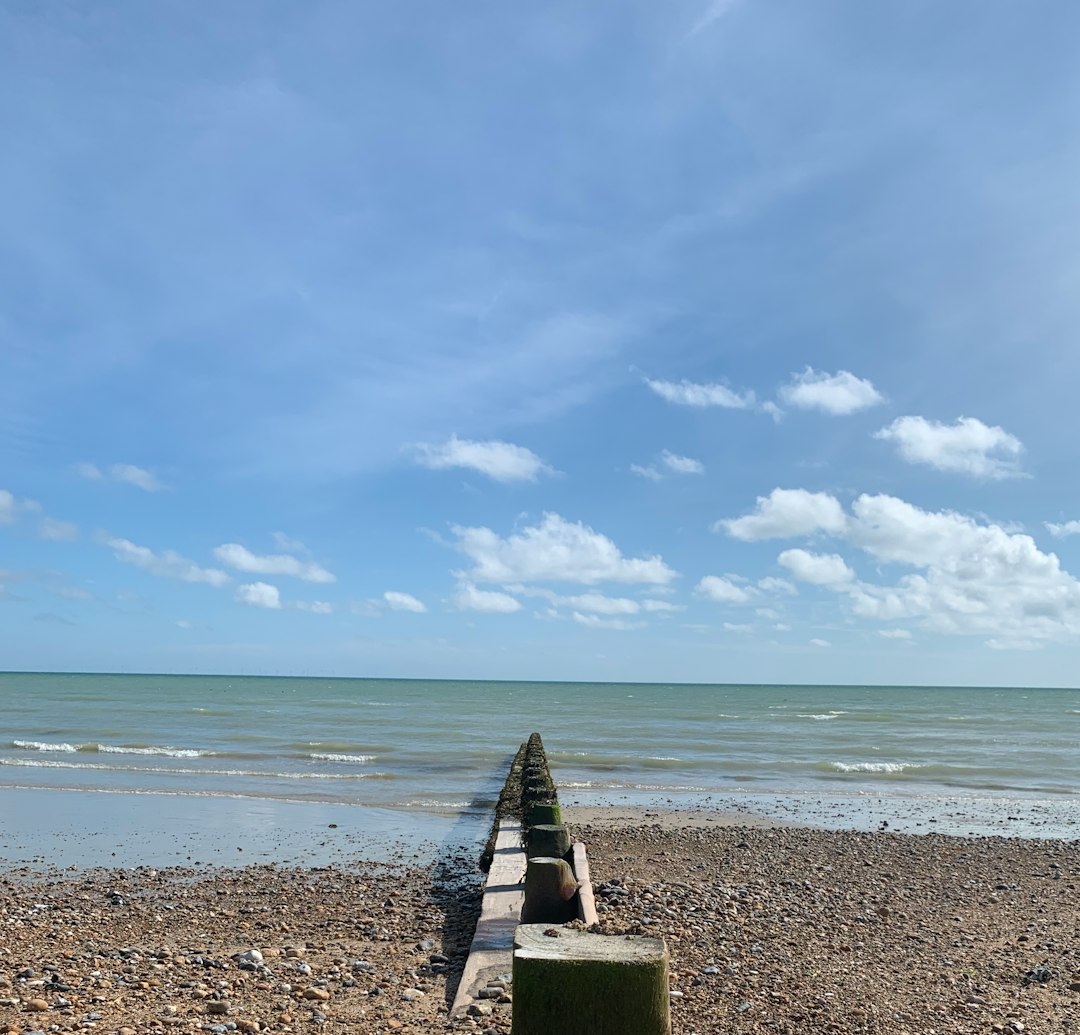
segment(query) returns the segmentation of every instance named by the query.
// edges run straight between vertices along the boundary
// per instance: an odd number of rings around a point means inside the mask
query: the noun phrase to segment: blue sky
[[[786,3],[756,0],[505,3],[52,3],[0,4],[0,645],[5,669],[513,678],[1075,685],[1080,637],[1080,494],[1076,397],[1080,374],[1080,8],[1068,2]]]

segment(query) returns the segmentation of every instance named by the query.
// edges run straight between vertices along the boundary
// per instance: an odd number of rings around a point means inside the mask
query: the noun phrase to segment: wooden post
[[[662,939],[639,936],[609,936],[544,924],[523,924],[516,929],[514,943],[512,1028],[514,1035],[671,1035],[668,965],[668,952]]]
[[[525,826],[530,827],[547,824],[558,825],[562,824],[561,808],[557,802],[535,802],[528,807],[525,819]]]
[[[544,824],[534,826],[529,829],[527,837],[527,854],[529,858],[544,857],[565,858],[570,850],[570,839],[567,827],[563,825]]]
[[[539,857],[527,860],[524,901],[521,914],[521,922],[528,924],[561,924],[575,918],[577,913],[575,898],[578,887],[578,883],[569,864],[561,858]]]

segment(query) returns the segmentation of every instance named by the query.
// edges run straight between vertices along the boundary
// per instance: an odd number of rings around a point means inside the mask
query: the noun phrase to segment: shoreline
[[[428,863],[436,861],[447,846],[483,842],[491,823],[487,809],[385,808],[370,805],[223,796],[114,792],[50,788],[0,787],[0,804],[5,820],[0,833],[0,870],[20,865],[132,867],[273,862],[282,865],[341,865],[352,860],[385,861],[404,856]],[[744,826],[949,835],[959,837],[997,837],[1068,841],[1080,838],[1080,800],[965,796],[953,798],[874,794],[825,795],[812,793],[673,796],[661,794],[607,795],[568,789],[561,795],[569,823],[632,827],[659,824],[665,828]]]
[[[574,836],[586,842],[602,928],[607,934],[642,933],[663,937],[671,954],[673,1035],[737,1030],[742,1035],[800,1035],[807,1030],[899,1035],[1072,1035],[1080,1012],[1075,903],[1080,892],[1080,841],[817,829],[728,814],[629,808],[587,809],[566,807]],[[118,1035],[256,1035],[457,1030],[509,1035],[510,1005],[492,1001],[487,1015],[451,1022],[448,1014],[479,910],[483,879],[477,868],[480,840],[408,846],[390,863],[350,855],[330,864],[259,862],[244,855],[209,864],[38,871],[29,866],[0,872],[0,913],[5,919],[5,951],[0,954],[0,1035],[87,1028]]]

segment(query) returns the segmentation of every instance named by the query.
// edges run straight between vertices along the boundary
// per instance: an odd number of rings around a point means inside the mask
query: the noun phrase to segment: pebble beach
[[[807,1032],[1029,1035],[1062,1035],[1080,1030],[1080,842],[751,825],[717,813],[568,811],[573,833],[587,845],[603,931],[660,935],[670,949],[673,1033],[727,1032],[802,1035]],[[405,855],[397,862],[351,860],[322,866],[238,865],[90,868],[7,865],[0,877],[0,1034],[13,1035],[86,1031],[123,1035],[433,1031],[509,1032],[512,984],[470,1016],[451,1020],[449,1010],[479,910],[483,881],[471,849],[443,847],[434,859]]]

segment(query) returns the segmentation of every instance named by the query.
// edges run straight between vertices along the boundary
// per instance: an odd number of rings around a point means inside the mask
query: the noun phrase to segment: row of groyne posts
[[[667,945],[661,939],[634,935],[607,935],[599,932],[585,844],[573,841],[565,824],[540,735],[534,732],[517,750],[496,806],[494,823],[479,864],[487,874],[480,916],[452,1010],[454,1016],[491,1014],[491,1004],[512,989],[512,1035],[671,1035]]]

